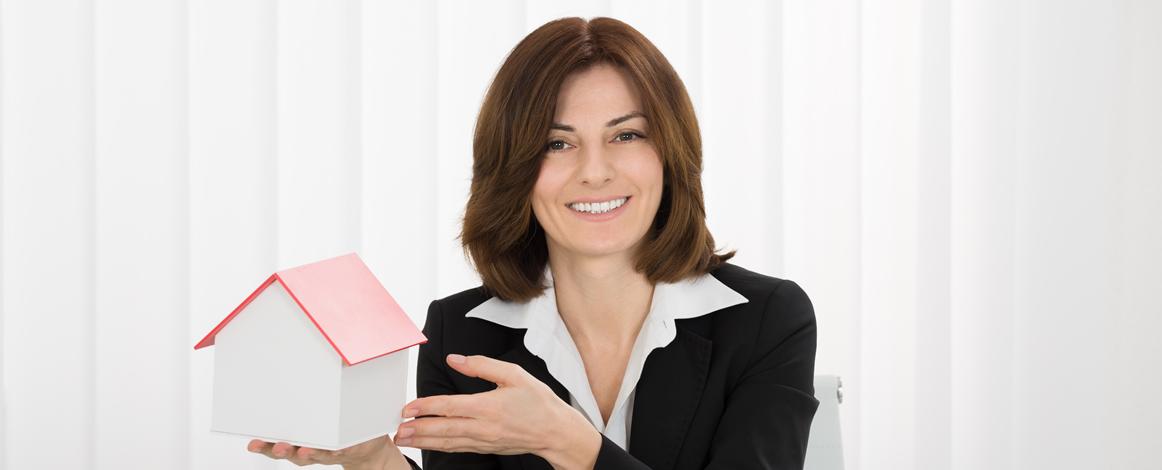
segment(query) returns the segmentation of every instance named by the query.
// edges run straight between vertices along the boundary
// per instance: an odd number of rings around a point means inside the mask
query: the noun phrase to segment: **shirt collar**
[[[664,324],[673,325],[673,320],[695,318],[731,306],[748,302],[747,298],[727,286],[710,274],[703,274],[673,283],[660,282],[655,285],[648,321]],[[558,316],[553,279],[550,269],[547,265],[544,272],[549,287],[539,296],[525,303],[505,301],[494,296],[467,313],[465,317],[478,318],[514,329],[527,329],[535,325],[548,326],[556,323],[549,315]]]

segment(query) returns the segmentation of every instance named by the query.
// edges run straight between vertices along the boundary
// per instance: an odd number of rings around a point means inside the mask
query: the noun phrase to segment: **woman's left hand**
[[[601,436],[582,414],[560,399],[550,387],[538,380],[518,365],[478,355],[466,357],[450,353],[447,358],[448,365],[462,374],[496,383],[499,388],[478,394],[429,396],[416,399],[404,407],[403,418],[422,417],[401,424],[395,436],[395,445],[449,452],[468,452],[507,455],[531,453],[546,459],[556,468],[592,468],[602,441]]]

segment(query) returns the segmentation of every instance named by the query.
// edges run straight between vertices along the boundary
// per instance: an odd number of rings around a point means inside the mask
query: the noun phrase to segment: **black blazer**
[[[603,436],[595,469],[675,470],[712,469],[802,469],[811,422],[819,403],[814,397],[813,383],[816,342],[816,324],[812,303],[796,282],[767,276],[727,263],[710,273],[749,301],[694,318],[676,320],[677,335],[670,345],[654,350],[647,358],[637,386],[628,452]],[[447,367],[445,354],[482,355],[517,364],[553,389],[568,404],[568,391],[548,373],[545,363],[523,346],[524,329],[513,329],[464,315],[490,297],[481,286],[431,302],[423,331],[429,341],[418,348],[417,396],[478,393],[495,389],[496,385],[479,378],[467,377]],[[426,470],[477,469],[533,470],[552,469],[546,460],[532,454],[506,456],[421,450]],[[421,468],[409,458],[413,469]]]

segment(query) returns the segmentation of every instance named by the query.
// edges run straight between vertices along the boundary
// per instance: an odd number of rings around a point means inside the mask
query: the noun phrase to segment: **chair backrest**
[[[811,425],[804,467],[805,470],[840,470],[844,469],[843,458],[843,453],[839,415],[839,406],[842,402],[842,384],[839,377],[834,375],[816,375],[814,379],[815,396],[820,403]]]

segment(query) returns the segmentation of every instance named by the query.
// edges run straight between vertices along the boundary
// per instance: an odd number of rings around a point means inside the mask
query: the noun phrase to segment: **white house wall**
[[[408,358],[411,348],[348,367],[343,367],[342,376],[341,442],[355,444],[383,434],[394,433],[401,419],[400,415],[407,396],[407,378]]]
[[[228,432],[241,431],[245,434],[274,439],[318,444],[335,442],[337,438],[341,372],[341,358],[280,284],[275,281],[218,333],[214,347],[215,360],[213,429]]]

